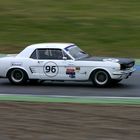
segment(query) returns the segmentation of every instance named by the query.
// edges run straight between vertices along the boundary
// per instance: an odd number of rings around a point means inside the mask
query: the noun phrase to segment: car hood
[[[107,57],[88,57],[86,58],[81,59],[79,60],[86,61],[99,61],[108,62],[106,61],[111,62],[113,62],[121,64],[130,64],[134,65],[135,64],[135,60],[127,58],[113,58],[109,57],[111,58]]]

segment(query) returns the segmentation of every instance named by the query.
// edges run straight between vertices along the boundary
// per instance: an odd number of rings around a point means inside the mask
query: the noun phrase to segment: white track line
[[[63,96],[59,95],[61,96],[57,95],[38,95],[26,94],[22,95],[24,94],[0,94],[0,96],[32,96],[37,97],[42,96],[43,97],[58,98],[75,98],[88,99],[92,99],[90,98],[95,99],[140,99],[140,97],[120,97],[114,96],[116,97],[111,96],[107,97],[108,96]]]

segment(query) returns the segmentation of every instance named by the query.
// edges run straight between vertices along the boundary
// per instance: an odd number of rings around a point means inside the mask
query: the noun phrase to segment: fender
[[[106,68],[102,67],[97,67],[93,69],[92,69],[89,74],[89,80],[93,72],[100,69],[103,70],[107,71],[111,78],[112,76],[112,75],[110,71]]]
[[[21,69],[26,72],[26,73],[29,78],[27,70],[24,68],[20,66],[13,66],[9,68],[6,73],[6,78],[7,76],[9,71],[13,69]]]

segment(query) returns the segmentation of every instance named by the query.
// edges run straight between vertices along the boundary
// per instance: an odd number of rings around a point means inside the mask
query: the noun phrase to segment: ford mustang
[[[42,81],[46,80],[53,81],[70,81],[68,80],[77,81],[93,81],[94,86],[103,87],[120,82],[120,81],[129,77],[135,70],[134,68],[135,62],[133,59],[123,58],[118,58],[96,57],[91,57],[77,46],[71,43],[42,43],[38,44],[35,44],[28,46],[22,51],[18,54],[14,56],[7,56],[0,58],[0,77],[8,78],[11,83],[16,84],[23,84],[29,81]]]

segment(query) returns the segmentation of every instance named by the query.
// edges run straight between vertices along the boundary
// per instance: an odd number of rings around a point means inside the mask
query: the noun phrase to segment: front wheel
[[[91,76],[91,79],[94,85],[98,87],[105,87],[109,85],[110,85],[111,81],[111,78],[107,71],[103,70],[97,70],[93,72]]]
[[[19,85],[17,84],[22,84],[26,83],[27,79],[27,75],[26,72],[22,71],[24,70],[18,69],[14,69],[10,70],[8,74],[8,78],[11,83],[15,84]]]

